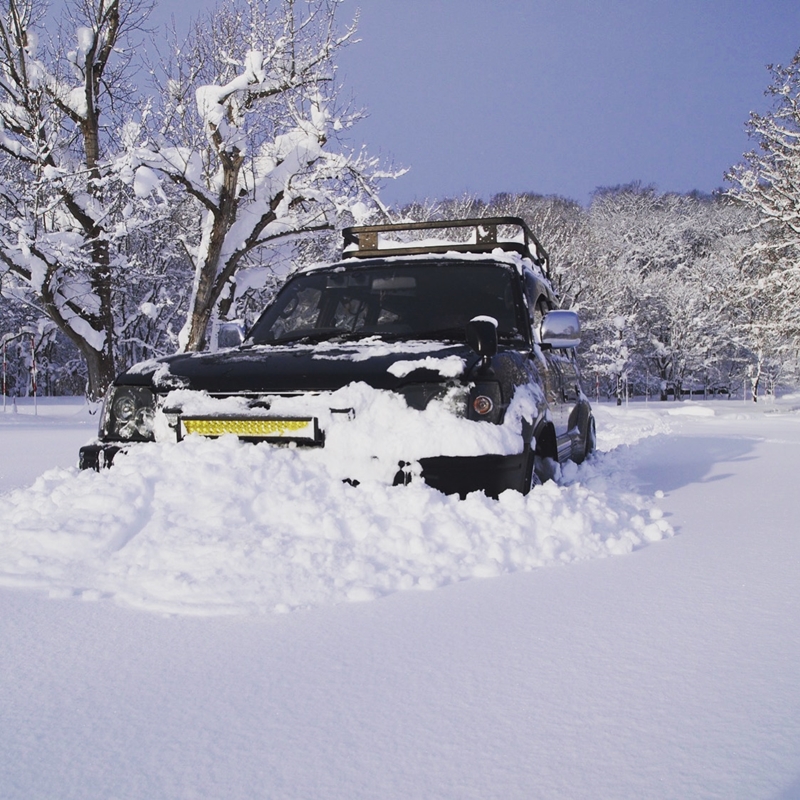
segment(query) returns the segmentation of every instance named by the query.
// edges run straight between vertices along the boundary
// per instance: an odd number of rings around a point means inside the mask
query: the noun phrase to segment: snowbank
[[[270,612],[371,599],[403,589],[432,589],[455,581],[628,552],[672,533],[651,499],[629,491],[630,481],[615,454],[599,454],[593,463],[567,469],[560,485],[549,483],[526,496],[507,491],[496,502],[477,492],[461,502],[417,482],[405,487],[391,487],[375,480],[355,487],[332,475],[325,459],[299,449],[243,444],[232,436],[210,441],[192,437],[179,444],[159,442],[118,458],[113,469],[97,473],[55,468],[40,476],[33,485],[0,497],[0,585],[41,588],[55,597],[109,598],[128,606],[170,613],[203,615]]]

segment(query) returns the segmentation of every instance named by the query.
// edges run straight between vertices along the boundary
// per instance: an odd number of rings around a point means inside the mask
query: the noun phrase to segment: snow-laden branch
[[[303,233],[331,229],[349,208],[380,208],[376,200],[377,164],[363,155],[350,155],[337,146],[337,137],[353,120],[335,112],[334,54],[354,37],[352,25],[338,36],[333,16],[336,4],[318,0],[300,5],[287,0],[270,6],[255,0],[246,0],[239,6],[227,5],[214,17],[210,40],[206,29],[196,35],[193,46],[177,51],[171,73],[164,85],[166,94],[159,118],[153,120],[156,131],[132,150],[131,169],[149,168],[180,188],[199,205],[193,261],[196,268],[189,316],[181,337],[182,347],[196,349],[204,346],[206,330],[223,296],[228,296],[238,268],[267,245]],[[185,103],[192,97],[195,115],[189,116]],[[247,31],[245,44],[236,31]]]

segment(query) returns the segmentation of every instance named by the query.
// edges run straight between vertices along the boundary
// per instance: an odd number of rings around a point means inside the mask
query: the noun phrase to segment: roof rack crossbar
[[[449,251],[487,253],[497,248],[518,253],[542,267],[549,279],[549,255],[522,218],[511,216],[387,224],[348,227],[342,230],[345,257],[367,258],[391,255],[411,255],[431,253],[443,253]],[[380,247],[379,234],[384,233],[451,229],[452,228],[474,228],[474,242],[449,242],[416,244],[412,241],[405,246]],[[523,234],[523,242],[501,238],[498,231],[500,226],[516,226]]]

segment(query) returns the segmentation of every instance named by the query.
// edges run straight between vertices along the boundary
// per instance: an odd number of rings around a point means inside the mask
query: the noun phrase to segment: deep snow
[[[566,470],[560,486],[550,482],[526,497],[510,490],[495,501],[478,492],[463,500],[443,495],[417,480],[404,488],[390,485],[404,447],[439,438],[459,440],[457,422],[493,434],[509,426],[476,425],[441,411],[441,421],[429,433],[421,424],[422,412],[394,413],[403,399],[368,390],[382,401],[359,405],[353,391],[337,407],[356,407],[355,420],[329,427],[325,448],[302,449],[246,444],[229,435],[214,441],[195,437],[136,448],[99,473],[72,468],[47,471],[31,485],[0,498],[0,586],[42,587],[53,597],[107,597],[126,605],[160,611],[200,614],[285,611],[351,600],[370,600],[402,589],[431,589],[468,578],[488,577],[549,564],[624,553],[672,533],[653,501],[629,490],[630,478],[617,459],[598,456],[596,463]],[[369,455],[378,438],[386,469],[379,470]],[[362,482],[356,487],[341,480],[351,474]]]
[[[201,574],[198,537],[214,529],[209,511],[236,513],[227,472],[243,455],[252,470],[257,449],[220,442],[214,459],[201,453],[193,527],[178,519],[186,567],[185,595],[169,592],[170,617],[117,604],[157,608],[181,557],[180,537],[168,524],[191,505],[174,499],[194,486],[186,474],[171,475],[168,461],[145,465],[127,476],[145,494],[138,528],[121,524],[133,496],[112,473],[86,480],[68,467],[95,424],[73,406],[0,416],[1,488],[19,490],[0,498],[0,567],[5,581],[39,588],[0,590],[0,796],[11,798],[336,797],[794,798],[800,796],[800,606],[796,600],[800,560],[795,479],[800,445],[800,397],[755,408],[735,401],[597,407],[600,459],[526,499],[449,503],[423,487],[401,487],[368,496],[381,502],[372,512],[354,487],[323,488],[316,511],[353,512],[359,522],[336,540],[346,551],[346,561],[324,560],[291,585],[306,586],[355,562],[359,567],[344,585],[366,585],[374,602],[352,603],[329,587],[295,604],[314,607],[283,615],[270,614],[286,584],[274,564],[295,565],[302,526],[291,527],[277,558],[247,558],[247,535],[274,522],[272,514],[235,521],[233,542],[210,547],[221,569]],[[423,545],[412,550],[391,518],[399,513],[421,525],[419,508],[436,510],[434,526],[410,531]],[[547,557],[545,528],[558,525],[565,559]],[[223,597],[236,617],[186,618],[185,613],[213,613],[211,598]],[[405,576],[434,575],[435,591],[403,591]],[[325,520],[309,516],[309,554],[323,542]],[[102,520],[131,536],[123,548],[96,529]],[[376,543],[372,551],[361,550],[354,532],[367,526]],[[171,481],[172,506],[155,502],[159,487]],[[626,541],[632,554],[603,559]],[[252,504],[256,489],[246,483],[237,489]],[[269,582],[252,584],[257,569],[268,569]],[[28,487],[34,475],[54,465],[57,469]],[[480,580],[480,564],[501,575]],[[215,463],[218,485],[203,478]],[[8,524],[23,507],[30,516]],[[137,556],[119,556],[135,543]],[[88,510],[79,526],[74,510]]]

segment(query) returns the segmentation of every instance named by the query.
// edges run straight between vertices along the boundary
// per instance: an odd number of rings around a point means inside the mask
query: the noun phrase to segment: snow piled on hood
[[[443,358],[429,357],[411,361],[396,361],[388,368],[388,372],[400,378],[404,377],[419,369],[427,369],[438,373],[444,377],[456,377],[461,375],[464,371],[466,363],[463,359],[457,356],[450,356]]]
[[[325,460],[301,449],[245,444],[230,436],[211,441],[191,437],[179,444],[163,442],[132,450],[103,473],[56,468],[41,475],[31,487],[0,496],[0,585],[41,588],[54,597],[106,598],[127,606],[165,613],[205,615],[279,612],[351,601],[370,600],[400,590],[431,589],[461,580],[486,577],[553,564],[624,553],[673,533],[652,499],[631,492],[625,457],[603,452],[582,467],[568,465],[559,485],[551,481],[525,497],[509,490],[496,501],[476,492],[463,501],[443,495],[418,481],[394,488],[376,480],[354,487],[331,474]],[[653,415],[646,415],[631,436],[652,434]]]

